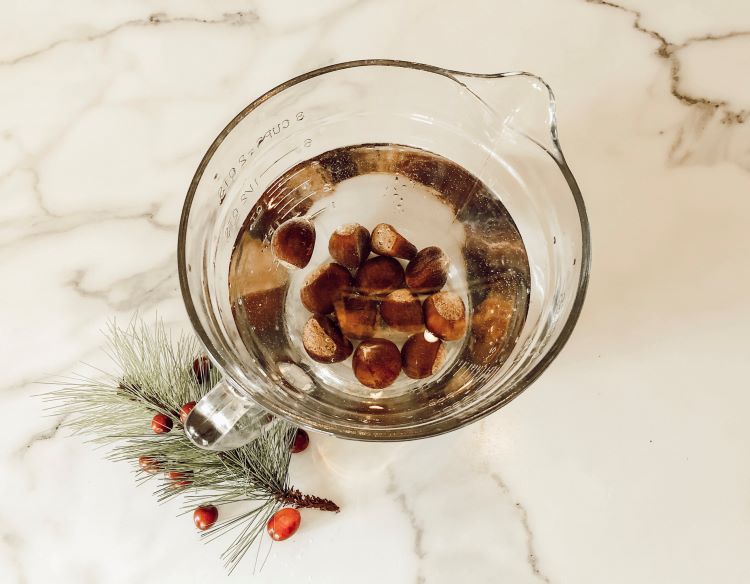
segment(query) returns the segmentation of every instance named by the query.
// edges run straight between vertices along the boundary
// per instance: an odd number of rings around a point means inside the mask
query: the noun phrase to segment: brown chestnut
[[[427,298],[423,306],[426,328],[435,335],[444,340],[450,341],[459,339],[464,335],[466,327],[466,318],[464,302],[457,294],[450,292],[439,292]]]
[[[317,362],[326,363],[334,363],[342,361],[351,355],[353,348],[351,343],[342,333],[340,329],[329,317],[316,314],[309,318],[303,329],[302,338],[303,345],[309,356]]]
[[[353,280],[348,270],[339,264],[333,263],[328,263],[317,268],[306,277],[300,292],[301,301],[306,308],[314,313],[327,314],[334,310],[334,302],[340,298],[345,291],[352,288]]]
[[[422,330],[424,326],[423,312],[421,302],[408,289],[399,289],[389,294],[382,300],[380,309],[381,315],[386,324],[396,330],[401,332],[412,333]]]
[[[419,251],[414,258],[407,266],[405,273],[405,278],[407,286],[413,291],[421,293],[433,293],[438,291],[445,285],[448,275],[449,260],[446,254],[438,247],[434,246],[430,246]]]
[[[405,238],[390,224],[380,223],[373,229],[371,237],[371,247],[373,252],[382,256],[395,257],[410,260],[417,254],[417,248]]]
[[[357,268],[368,258],[370,251],[370,234],[368,230],[362,226],[356,223],[352,223],[341,226],[333,232],[330,238],[328,247],[331,257],[340,264],[352,270]]]
[[[415,379],[425,378],[436,373],[444,363],[446,355],[444,346],[442,341],[428,332],[414,334],[406,341],[401,350],[402,366],[405,374],[409,377]]]
[[[315,227],[309,220],[302,218],[293,218],[282,223],[274,232],[271,241],[271,245],[275,256],[281,263],[291,267],[304,268],[310,261],[314,248],[316,236]]]
[[[355,284],[360,291],[366,294],[386,294],[391,292],[404,286],[404,270],[400,263],[392,257],[380,256],[368,260],[363,264],[357,272],[355,279]]]
[[[473,342],[471,348],[471,356],[475,362],[486,365],[499,364],[506,356],[512,345],[508,343],[511,326],[515,312],[515,298],[506,292],[500,291],[493,291],[473,310],[471,331]]]
[[[377,323],[378,301],[374,298],[349,292],[345,292],[341,298],[334,303],[336,317],[343,334],[351,338],[359,339],[373,337],[375,333]]]
[[[355,351],[352,362],[354,374],[363,385],[375,389],[380,389],[390,386],[397,378],[401,369],[401,357],[398,347],[391,341],[380,338],[375,338],[361,342]]]

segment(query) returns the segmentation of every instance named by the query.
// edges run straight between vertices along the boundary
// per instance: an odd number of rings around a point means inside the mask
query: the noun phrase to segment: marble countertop
[[[11,0],[0,23],[0,355],[0,404],[7,414],[0,454],[0,581],[16,583],[120,582],[427,583],[484,582],[596,584],[750,582],[750,396],[747,379],[750,267],[750,4],[741,1],[533,0],[528,2],[327,0],[316,2],[266,0],[67,2]],[[226,578],[220,559],[221,544],[202,545],[189,516],[176,517],[177,504],[157,505],[148,489],[134,485],[132,470],[59,430],[60,419],[43,416],[39,381],[72,373],[81,361],[103,364],[101,331],[112,317],[159,313],[172,327],[188,326],[178,289],[174,244],[179,214],[188,183],[206,147],[229,119],[259,94],[293,75],[337,61],[374,57],[406,59],[469,71],[529,70],[542,76],[556,91],[562,146],[583,191],[592,224],[594,263],[587,304],[572,339],[550,369],[522,396],[484,421],[440,438],[399,445],[358,444],[315,435],[310,450],[294,458],[291,471],[295,485],[336,500],[344,509],[337,517],[309,511],[297,537],[273,547],[264,569],[254,575],[251,561]]]

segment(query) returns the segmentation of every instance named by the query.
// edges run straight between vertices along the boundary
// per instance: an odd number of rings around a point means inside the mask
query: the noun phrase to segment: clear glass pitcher
[[[451,431],[489,414],[515,398],[545,370],[569,339],[583,304],[590,268],[590,237],[584,203],[558,143],[553,95],[544,81],[529,73],[472,74],[403,61],[367,60],[337,64],[301,75],[267,92],[244,109],[222,131],[203,158],[190,185],[180,222],[178,256],[181,290],[191,323],[224,379],[194,408],[185,425],[189,437],[200,447],[218,450],[233,448],[248,442],[277,416],[298,425],[346,438],[375,441],[416,439]],[[469,352],[462,352],[438,378],[409,386],[424,397],[400,408],[379,406],[378,395],[363,394],[348,400],[331,400],[322,389],[325,375],[292,356],[271,363],[241,339],[232,311],[228,278],[233,248],[245,220],[269,185],[298,163],[337,148],[362,144],[399,144],[434,153],[454,162],[483,183],[504,204],[523,238],[529,263],[528,313],[513,348],[498,366],[484,367],[472,361]],[[429,168],[411,178],[429,183]]]

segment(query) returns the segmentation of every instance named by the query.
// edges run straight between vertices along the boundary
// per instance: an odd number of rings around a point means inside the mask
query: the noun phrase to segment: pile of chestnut
[[[396,380],[402,369],[409,378],[420,379],[434,375],[446,361],[444,342],[462,339],[466,329],[466,314],[464,302],[458,294],[442,290],[448,278],[449,258],[440,248],[432,246],[419,250],[389,224],[380,223],[370,232],[358,223],[339,226],[330,236],[328,250],[333,261],[322,264],[307,275],[300,290],[301,303],[313,314],[307,321],[302,332],[302,341],[307,354],[318,363],[334,363],[343,361],[353,354],[352,364],[354,375],[365,386],[375,389],[387,388]],[[282,223],[272,235],[272,248],[277,260],[289,267],[305,268],[312,257],[316,236],[314,224],[306,218],[295,218]],[[397,344],[381,336],[389,330],[410,335],[399,351]],[[351,339],[360,340],[355,351]],[[405,269],[399,259],[407,260]]]

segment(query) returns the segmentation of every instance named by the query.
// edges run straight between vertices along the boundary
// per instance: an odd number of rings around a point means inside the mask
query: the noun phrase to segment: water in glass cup
[[[387,414],[405,420],[416,417],[420,409],[453,402],[501,368],[513,349],[525,321],[529,297],[530,275],[526,250],[516,225],[501,201],[501,193],[493,193],[474,176],[450,160],[422,149],[392,144],[366,144],[333,150],[298,164],[270,185],[246,218],[235,243],[230,264],[229,285],[233,314],[241,337],[250,354],[276,382],[301,398],[318,400],[342,414],[370,412],[375,425]],[[330,236],[337,229],[355,222],[371,231],[378,223],[391,225],[419,250],[435,245],[448,256],[447,280],[440,291],[458,295],[465,306],[465,331],[458,339],[441,341],[425,327],[405,332],[392,328],[377,314],[372,336],[393,342],[400,351],[411,335],[422,335],[429,343],[441,343],[440,360],[428,374],[415,379],[402,371],[387,387],[373,388],[362,383],[353,368],[353,356],[334,363],[323,363],[311,357],[302,342],[305,325],[313,315],[301,301],[300,294],[306,278],[319,267],[332,261],[328,246]],[[277,260],[271,245],[273,234],[284,223],[295,218],[307,218],[315,227],[315,243],[310,261],[301,269]],[[343,295],[361,295],[381,306],[386,293],[365,294],[354,284]],[[418,291],[412,294],[423,304],[431,294]],[[368,338],[351,338],[352,350],[356,348]],[[337,310],[326,317],[337,327]],[[407,269],[409,261],[397,259]],[[356,267],[349,272],[356,278]]]

